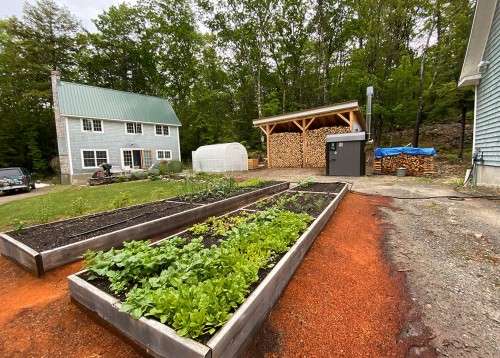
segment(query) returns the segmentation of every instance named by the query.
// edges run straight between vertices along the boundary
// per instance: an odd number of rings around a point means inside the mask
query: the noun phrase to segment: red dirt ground
[[[409,316],[410,305],[405,292],[403,274],[394,275],[385,257],[383,245],[384,225],[378,216],[378,206],[388,206],[388,200],[380,197],[370,197],[348,194],[310,250],[247,352],[246,357],[397,357],[412,356],[415,351],[421,356],[432,356],[431,350],[426,348],[409,349],[412,344],[421,345],[423,337],[414,337],[412,341],[397,338],[406,327],[407,319],[416,320],[415,311]]]
[[[401,276],[394,277],[384,257],[382,244],[383,236],[383,225],[377,215],[377,206],[387,206],[387,201],[380,198],[368,198],[349,194],[340,205],[334,216],[313,246],[258,335],[245,354],[249,357],[339,357],[403,357],[409,348],[407,343],[398,341],[398,335],[404,326],[409,305],[405,296]],[[0,257],[0,357],[136,357],[141,355],[129,343],[96,321],[82,309],[70,301],[67,289],[66,276],[79,270],[82,263],[75,263],[48,273],[41,279],[36,278],[5,258]]]

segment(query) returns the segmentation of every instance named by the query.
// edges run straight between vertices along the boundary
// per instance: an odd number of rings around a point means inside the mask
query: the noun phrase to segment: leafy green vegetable
[[[305,229],[312,218],[306,214],[300,214],[274,209],[261,212],[231,217],[213,218],[204,223],[193,227],[190,232],[201,236],[187,243],[182,238],[173,238],[157,246],[150,246],[147,241],[127,243],[123,249],[85,254],[86,264],[92,274],[90,278],[105,277],[110,281],[112,290],[116,293],[126,292],[126,297],[121,308],[136,318],[143,316],[154,317],[176,329],[179,335],[195,338],[205,334],[211,334],[228,320],[231,314],[245,299],[252,284],[258,280],[259,270],[273,265],[272,261],[275,256],[287,251]],[[218,246],[204,247],[202,237],[208,233],[226,236]]]

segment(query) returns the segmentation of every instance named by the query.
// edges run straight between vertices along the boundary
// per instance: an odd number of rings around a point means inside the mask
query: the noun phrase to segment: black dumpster
[[[366,138],[365,132],[355,132],[357,133],[335,134],[326,136],[326,175],[335,176],[361,176],[365,175],[365,150],[364,150]]]

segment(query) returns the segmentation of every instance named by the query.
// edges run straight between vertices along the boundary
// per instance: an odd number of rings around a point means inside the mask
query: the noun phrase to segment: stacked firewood
[[[301,133],[295,133],[291,132],[289,133],[279,133],[271,134],[269,138],[269,167],[279,168],[296,167],[302,167],[302,146]]]
[[[406,168],[407,170],[406,174],[410,176],[421,176],[435,174],[434,163],[434,156],[428,156],[416,155],[398,154],[400,155],[386,157],[375,160],[374,167],[375,171],[384,174],[395,174],[398,168]]]
[[[304,167],[317,168],[322,168],[326,167],[326,156],[325,152],[326,140],[326,136],[330,134],[350,133],[350,128],[346,126],[336,126],[334,127],[325,127],[306,131],[304,137]]]

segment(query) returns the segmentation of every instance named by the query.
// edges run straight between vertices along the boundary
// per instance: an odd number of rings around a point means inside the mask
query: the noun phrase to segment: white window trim
[[[81,118],[80,121],[81,126],[80,126],[82,134],[83,133],[95,133],[100,134],[104,133],[104,121],[100,119],[85,118]],[[85,119],[90,121],[91,123],[91,128],[93,128],[89,131],[85,130],[84,129],[83,123]],[[96,120],[97,120],[101,122],[101,131],[95,131],[93,121]]]
[[[126,121],[128,122],[124,122],[125,133],[128,135],[144,135],[144,123],[140,122]],[[134,123],[134,131],[135,129],[135,123],[137,123],[141,124],[141,133],[129,133],[127,129],[127,124],[130,123]]]
[[[82,169],[96,169],[100,167],[101,166],[97,165],[97,158],[96,151],[105,151],[106,153],[106,159],[109,164],[110,157],[109,159],[109,153],[108,149],[81,149],[80,153],[81,155],[81,159]],[[83,152],[85,151],[93,151],[94,153],[94,157],[96,164],[96,166],[85,166]]]
[[[155,136],[164,137],[171,137],[171,130],[170,125],[162,124],[154,124],[153,128]],[[156,131],[156,126],[161,126],[162,128],[162,134],[157,134]],[[167,127],[168,129],[168,135],[165,135],[163,131],[163,127]]]
[[[163,149],[160,149],[156,150],[156,160],[160,160],[158,161],[165,160],[170,160],[174,159],[172,157],[172,151],[170,150]],[[158,153],[161,152],[169,152],[169,154],[170,154],[168,159],[164,157],[165,158],[159,158]]]

